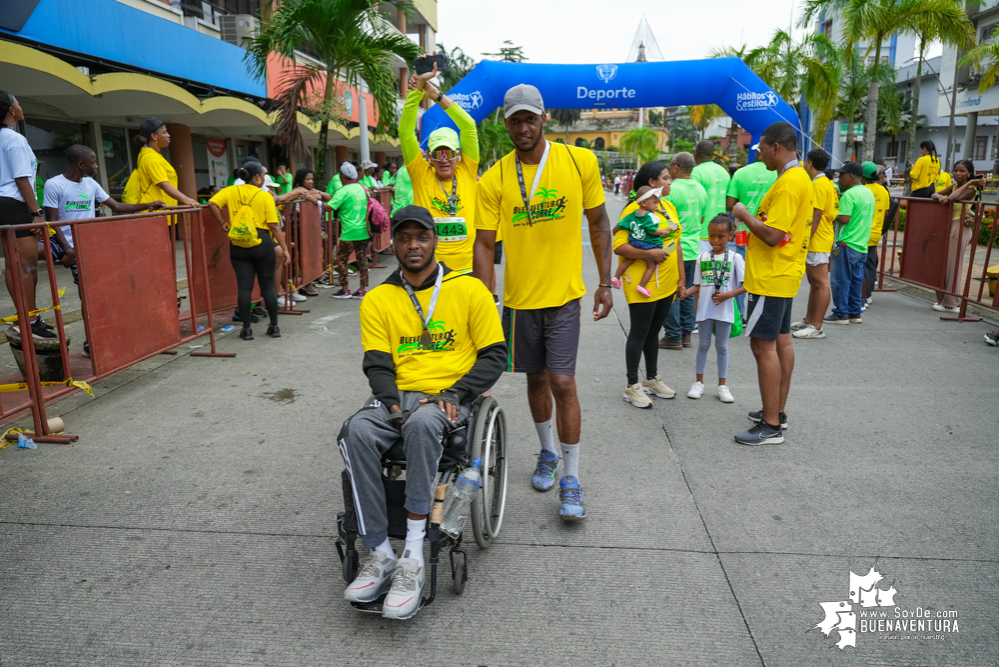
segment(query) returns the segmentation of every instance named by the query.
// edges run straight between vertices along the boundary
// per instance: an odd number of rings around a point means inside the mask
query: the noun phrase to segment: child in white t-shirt
[[[699,333],[699,342],[696,361],[696,380],[687,395],[693,399],[699,399],[704,393],[704,372],[713,332],[715,337],[719,383],[716,394],[722,402],[731,403],[734,399],[726,385],[728,365],[728,345],[731,329],[737,317],[742,318],[737,312],[735,297],[747,292],[742,285],[745,272],[744,259],[726,247],[736,231],[736,225],[728,215],[719,214],[709,224],[709,242],[712,249],[701,254],[695,265],[694,286],[686,291],[685,299],[700,292],[696,316]]]

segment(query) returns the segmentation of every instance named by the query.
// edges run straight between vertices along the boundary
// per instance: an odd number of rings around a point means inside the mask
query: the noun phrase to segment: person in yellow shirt
[[[412,204],[399,210],[392,218],[393,246],[400,268],[365,297],[360,306],[361,339],[364,351],[363,366],[375,401],[344,422],[338,441],[348,474],[359,531],[370,555],[344,593],[347,601],[372,602],[385,593],[383,617],[405,620],[418,612],[425,585],[423,548],[427,516],[433,500],[445,432],[468,421],[474,399],[491,388],[506,367],[507,353],[500,321],[488,289],[478,280],[451,270],[434,259],[439,234],[437,221],[427,209]],[[401,437],[406,458],[405,507],[408,513],[405,547],[398,559],[388,538],[389,523],[382,477],[383,457]]]
[[[804,318],[791,324],[792,336],[801,339],[825,339],[822,323],[831,298],[830,277],[830,259],[834,237],[833,222],[838,212],[839,200],[835,187],[826,174],[830,156],[824,149],[816,148],[808,153],[804,162],[804,168],[812,180],[813,208],[811,235],[806,261],[805,271],[809,286],[808,306]]]
[[[939,192],[951,186],[953,182],[951,175],[945,171],[940,171],[940,172],[935,185],[935,192]]]
[[[281,336],[278,324],[278,305],[274,277],[276,262],[275,244],[282,248],[285,266],[290,264],[291,256],[280,226],[280,220],[273,196],[262,188],[265,178],[264,166],[257,162],[248,162],[236,172],[244,184],[225,188],[209,200],[208,207],[213,216],[226,231],[230,230],[229,223],[222,218],[221,208],[228,208],[232,222],[243,208],[249,207],[257,230],[257,243],[247,248],[230,241],[230,257],[237,280],[239,316],[243,326],[239,336],[244,340],[253,340],[251,325],[252,292],[255,278],[260,289],[270,320],[266,335],[276,338]]]
[[[784,412],[794,366],[794,353],[790,331],[792,299],[799,289],[808,251],[814,210],[811,180],[796,156],[797,137],[794,125],[781,121],[771,125],[761,135],[758,157],[779,176],[760,204],[757,215],[753,217],[743,203],[736,204],[732,211],[733,218],[747,226],[751,235],[747,246],[745,286],[747,293],[748,320],[746,330],[758,368],[758,376],[763,409],[749,414],[749,418],[756,423],[751,429],[735,436],[737,442],[748,445],[781,444],[787,421]]]
[[[878,248],[882,235],[885,216],[890,206],[890,194],[884,183],[884,168],[877,165],[872,162],[864,162],[862,166],[864,170],[863,184],[875,195],[875,213],[868,245],[868,253],[865,263],[865,285],[863,295],[865,302],[861,309],[866,310],[871,304],[876,279],[878,262]]]
[[[559,482],[562,520],[578,521],[586,518],[578,469],[581,414],[574,378],[581,320],[581,298],[586,291],[582,276],[582,219],[585,212],[600,279],[594,298],[593,321],[605,318],[613,306],[611,291],[611,237],[597,157],[587,149],[548,142],[544,137],[545,109],[541,94],[535,86],[520,84],[508,90],[504,98],[505,125],[516,149],[499,160],[480,180],[477,196],[474,275],[488,285],[493,273],[497,230],[501,230],[507,257],[504,285],[503,321],[509,348],[509,370],[528,373],[528,400],[542,447],[532,484],[539,492],[553,489],[560,462],[565,459],[564,475]],[[551,421],[554,397],[561,456],[553,441]]]
[[[412,185],[413,203],[430,211],[435,218],[438,229],[437,261],[445,263],[449,268],[460,273],[471,273],[473,266],[473,249],[476,231],[474,227],[478,178],[479,151],[476,124],[467,112],[436,88],[430,81],[437,73],[436,63],[432,71],[411,77],[409,84],[410,89],[399,124],[399,135],[405,163]],[[417,109],[424,97],[434,100],[457,125],[458,131],[444,126],[433,131],[428,138],[428,154],[424,157],[416,136]]]
[[[143,121],[134,139],[136,145],[139,149],[136,170],[132,178],[137,178],[138,182],[134,186],[137,199],[134,203],[148,203],[161,200],[167,206],[175,206],[179,204],[190,206],[199,206],[197,200],[186,195],[179,190],[177,173],[167,160],[161,155],[161,150],[169,146],[171,139],[164,122],[151,116]]]
[[[916,160],[909,173],[911,181],[911,196],[916,197],[931,198],[936,190],[935,186],[940,172],[940,162],[936,154],[935,144],[931,141],[927,140],[920,143],[922,156]]]

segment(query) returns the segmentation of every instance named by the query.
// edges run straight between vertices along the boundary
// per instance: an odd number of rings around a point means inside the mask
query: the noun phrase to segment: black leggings
[[[670,310],[674,295],[652,302],[628,304],[631,324],[626,343],[626,358],[627,380],[629,385],[638,383],[638,368],[641,357],[644,351],[647,379],[653,379],[658,373],[657,365],[658,359],[658,335]]]
[[[230,259],[236,275],[238,291],[238,311],[244,328],[249,328],[251,324],[251,311],[252,293],[256,277],[272,325],[277,325],[278,302],[274,284],[276,263],[275,244],[269,236],[264,236],[260,244],[252,248],[243,248],[230,244]]]
[[[912,191],[910,196],[914,197],[925,198],[932,198],[932,196],[935,192],[935,186],[931,185],[924,188]]]

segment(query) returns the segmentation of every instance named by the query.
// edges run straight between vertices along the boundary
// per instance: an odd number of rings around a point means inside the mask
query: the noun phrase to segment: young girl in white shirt
[[[743,258],[727,248],[727,244],[732,238],[736,230],[736,223],[727,214],[719,214],[709,223],[709,242],[712,249],[703,253],[697,258],[693,287],[686,291],[685,299],[700,292],[697,308],[696,319],[698,323],[699,342],[696,360],[696,380],[687,395],[693,399],[699,399],[704,393],[704,372],[713,332],[715,337],[719,383],[715,394],[722,402],[730,403],[735,400],[726,384],[728,367],[728,341],[735,318],[742,315],[736,313],[735,297],[746,292],[743,286],[745,267]]]

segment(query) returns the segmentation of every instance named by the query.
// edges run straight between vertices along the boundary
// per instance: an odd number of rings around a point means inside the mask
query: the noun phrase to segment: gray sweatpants
[[[387,537],[388,523],[384,487],[382,481],[382,458],[400,437],[400,428],[390,420],[391,415],[387,407],[376,400],[373,405],[362,409],[345,422],[339,438],[339,446],[351,481],[358,524],[363,543],[368,548],[378,547]],[[429,396],[423,393],[402,391],[400,395],[400,408],[411,413],[401,428],[406,461],[406,510],[419,515],[428,514],[432,504],[439,461],[442,455],[444,434],[453,427],[436,403],[419,405],[419,400]],[[462,405],[457,426],[467,421],[470,413],[470,406]]]

